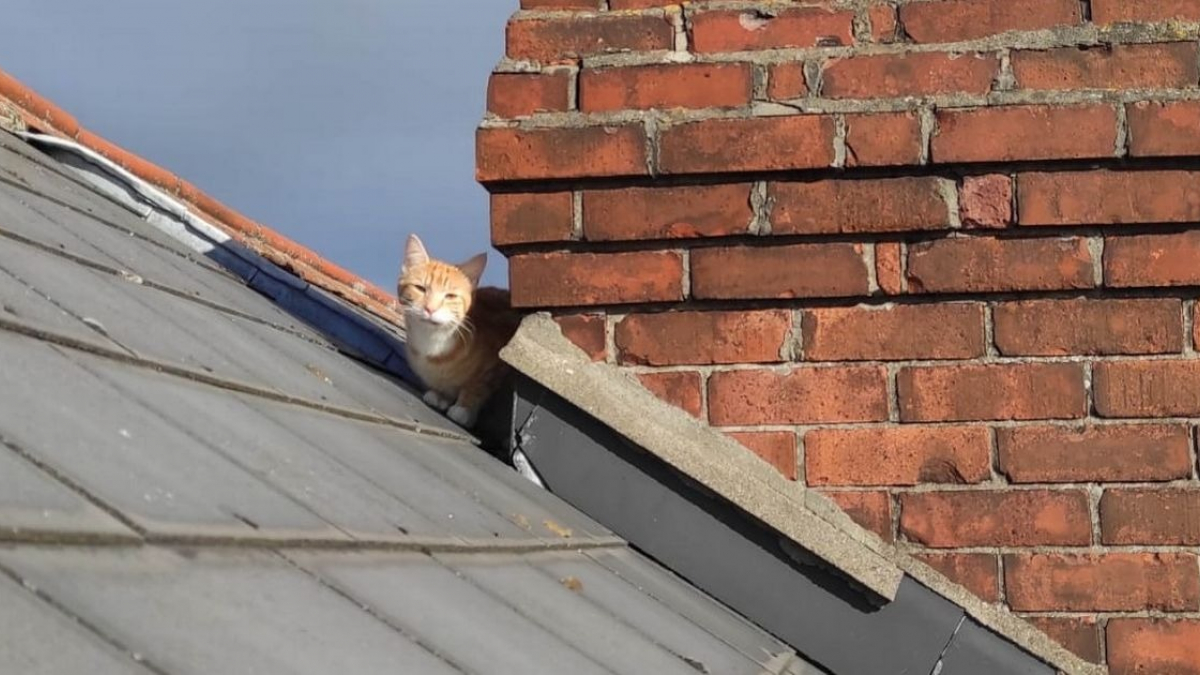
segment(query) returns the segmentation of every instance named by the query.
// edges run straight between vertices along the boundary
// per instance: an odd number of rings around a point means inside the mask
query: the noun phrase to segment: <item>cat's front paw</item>
[[[452,405],[453,400],[446,397],[432,389],[425,392],[422,399],[425,403],[440,411],[445,411]]]
[[[476,420],[476,412],[469,409],[461,405],[456,404],[450,407],[446,415],[455,422],[464,427],[471,427]]]

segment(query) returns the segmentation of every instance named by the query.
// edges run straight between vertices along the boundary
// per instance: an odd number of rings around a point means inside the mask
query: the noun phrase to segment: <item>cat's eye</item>
[[[421,293],[425,293],[427,289],[426,288],[426,287],[422,285],[415,284],[412,286],[417,292]]]
[[[459,298],[459,294],[457,293],[451,292],[447,292],[444,297],[449,300],[457,299]]]

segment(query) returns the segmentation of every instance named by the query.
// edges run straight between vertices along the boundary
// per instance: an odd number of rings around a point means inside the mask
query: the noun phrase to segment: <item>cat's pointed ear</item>
[[[429,257],[423,244],[419,238],[414,234],[410,234],[406,244],[404,259],[402,265],[402,274],[410,269],[429,263]]]
[[[461,271],[468,277],[473,287],[478,287],[487,262],[487,253],[485,252],[475,256],[458,266]]]

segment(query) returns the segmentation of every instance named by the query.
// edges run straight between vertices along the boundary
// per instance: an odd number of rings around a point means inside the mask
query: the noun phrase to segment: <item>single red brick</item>
[[[647,51],[672,49],[674,42],[674,30],[670,23],[662,17],[647,15],[614,13],[595,16],[576,16],[561,18],[541,18],[512,20],[507,23],[507,54],[508,58],[540,61],[556,61],[624,51]]]
[[[643,386],[661,399],[681,409],[698,418],[702,416],[702,377],[699,372],[691,371],[669,372],[641,373],[637,375]]]
[[[1182,488],[1178,489],[1106,489],[1100,503],[1100,519],[1103,543],[1107,545],[1145,545],[1200,546],[1200,490]]]
[[[1000,601],[999,586],[999,565],[997,557],[992,554],[919,554],[914,556],[929,565],[952,581],[962,586],[983,600],[994,603]]]
[[[1005,577],[1007,602],[1016,611],[1184,611],[1200,609],[1200,576],[1195,555],[1163,553],[1108,553],[1104,554],[1025,554],[1005,556]]]
[[[1097,48],[1071,47],[1047,50],[1014,51],[1011,56],[1012,65],[1018,87],[1026,89],[1063,90],[1093,89],[1180,88],[1194,86],[1200,77],[1197,61],[1197,48],[1195,43],[1171,43],[1163,44],[1109,45]]]
[[[1017,181],[1020,224],[1025,225],[1097,225],[1139,223],[1190,223],[1200,219],[1200,172],[1168,170],[1136,171],[1117,171],[1099,170],[1086,172],[1021,174]]]
[[[573,199],[570,191],[549,193],[497,193],[490,196],[492,244],[499,247],[515,244],[537,242],[566,241],[571,239],[573,226]]]
[[[1098,621],[1095,617],[1061,617],[1032,616],[1023,618],[1057,642],[1086,661],[1097,664],[1102,662]]]
[[[846,116],[845,161],[847,167],[872,166],[914,165],[919,163],[923,144],[920,119],[912,112],[880,113]]]
[[[1091,526],[1086,492],[1079,490],[1050,491],[1046,490],[995,491],[964,491],[913,492],[900,495],[900,531],[910,540],[932,548],[950,548],[974,546],[1088,546],[1091,542]]]
[[[1129,137],[1129,151],[1131,156],[1143,157],[1191,156],[1200,154],[1200,101],[1175,101],[1171,102],[1139,102],[1126,106]]]
[[[853,13],[818,7],[799,7],[766,11],[761,9],[700,11],[691,16],[692,50],[697,53],[749,51],[784,48],[806,48],[821,45],[825,46],[848,45],[853,43]]]
[[[769,363],[783,361],[782,354],[790,338],[792,318],[787,310],[760,310],[762,311],[710,312],[681,311],[649,314],[630,314],[616,325],[615,341],[619,359],[623,364],[668,365],[755,363]]]
[[[768,79],[768,97],[774,100],[784,100],[804,97],[808,91],[804,73],[804,62],[799,61],[775,64],[770,67]]]
[[[875,262],[877,283],[882,292],[891,295],[896,295],[904,292],[903,275],[901,269],[903,253],[900,243],[892,242],[880,242],[875,245]]]
[[[610,127],[521,129],[515,128],[482,128],[477,131],[476,156],[476,179],[484,183],[500,181],[638,175],[647,175],[646,155],[647,139],[642,124]],[[586,156],[586,163],[578,160]]]
[[[762,459],[770,464],[789,480],[798,480],[797,450],[796,436],[790,432],[728,432],[728,435],[749,449]]]
[[[1142,675],[1153,673],[1176,675],[1200,675],[1200,620],[1190,619],[1177,620],[1153,618],[1113,618],[1108,621],[1106,629],[1109,667],[1112,675]],[[1124,4],[1130,0],[1117,0]]]
[[[965,228],[1004,228],[1013,222],[1013,183],[1011,177],[1000,174],[965,177],[959,191],[960,219]]]
[[[818,308],[804,310],[802,320],[804,359],[810,361],[955,359],[977,358],[984,355],[984,314],[982,305],[975,303],[946,303],[933,305],[895,305],[878,307]]]
[[[1001,353],[1008,356],[1127,355],[1179,353],[1183,350],[1183,329],[1182,304],[1179,299],[1108,299],[1034,300],[998,304],[994,312],[994,326],[996,345]]]
[[[502,117],[511,118],[531,115],[537,112],[564,111],[569,107],[569,84],[571,76],[566,70],[544,73],[493,73],[490,77],[487,90],[487,111]]]
[[[1171,20],[1200,21],[1200,0],[1154,0],[1153,2],[1128,0],[1092,0],[1092,13],[1094,22],[1101,25],[1121,22],[1132,23],[1162,22]]]
[[[1191,474],[1190,439],[1188,427],[1180,425],[1139,425],[1107,425],[1072,428],[1052,426],[1025,427],[997,430],[1000,471],[1013,483],[1097,482],[1131,482],[1162,481],[1186,478]]]
[[[585,112],[613,111],[630,109],[736,107],[748,105],[751,99],[753,80],[750,63],[691,63],[596,69],[585,69],[580,76],[580,109]]]
[[[996,292],[1081,289],[1095,286],[1092,256],[1085,239],[1013,239],[972,237],[968,238],[950,238],[909,244],[906,275],[910,291],[916,293]]]
[[[1017,106],[965,109],[940,109],[936,112],[937,130],[932,140],[931,160],[938,163],[988,162],[1109,158],[1116,155],[1117,118],[1115,109],[1106,105],[1073,106],[1023,105]],[[908,6],[947,3],[916,3]]]
[[[1030,31],[1079,24],[1082,19],[1080,4],[1074,0],[1007,0],[1001,3],[990,0],[958,0],[939,2],[915,2],[902,5],[899,9],[900,21],[909,37],[917,43],[957,42],[982,38],[1010,31]]]
[[[1188,416],[1200,416],[1200,360],[1178,360],[1126,361],[1096,363],[1093,368],[1094,407],[1099,416],[1112,418],[1142,418]]]
[[[878,43],[891,43],[896,41],[897,35],[897,10],[895,6],[884,4],[877,4],[868,7],[867,14],[870,24],[872,41]]]
[[[642,9],[660,7],[664,7],[681,4],[681,0],[609,0],[610,9],[617,10]]]
[[[574,344],[584,350],[593,361],[604,361],[607,352],[606,339],[606,317],[602,314],[573,314],[554,317],[564,335]]]
[[[787,370],[744,370],[715,372],[708,380],[709,422],[719,426],[882,421],[888,417],[887,375],[884,368],[871,366],[799,368]]]
[[[583,193],[583,230],[586,240],[597,241],[663,239],[728,236],[748,233],[753,214],[750,203],[751,185],[747,183],[678,187],[626,188],[615,190],[588,190]]]
[[[587,9],[594,10],[599,8],[599,3],[595,0],[521,0],[520,5],[521,9],[528,9],[532,10],[543,9]]]
[[[682,281],[682,259],[679,253],[669,251],[598,253],[545,253],[514,255],[509,260],[509,272],[512,301],[515,307],[584,306],[590,305],[678,301],[683,298]]]
[[[894,542],[892,500],[887,492],[864,491],[842,492],[823,491],[825,495],[834,501],[848,516],[862,527],[873,532],[886,542]]]
[[[857,429],[821,429],[810,431],[804,437],[807,484],[814,486],[910,486],[922,483],[979,483],[991,478],[991,437],[988,428],[979,426],[947,427],[900,427]]]
[[[916,367],[904,368],[899,372],[897,380],[901,419],[906,422],[1007,420],[1069,419],[1081,418],[1088,414],[1083,366],[1073,363],[1007,363],[1003,364]]]
[[[947,229],[950,225],[949,209],[941,191],[940,179],[933,177],[904,177],[900,178],[849,180],[824,180],[813,182],[774,182],[769,184],[769,194],[774,203],[771,217],[773,234],[817,234],[913,231]]]
[[[825,66],[821,93],[824,97],[837,99],[896,98],[911,96],[924,96],[946,93],[963,93],[986,94],[999,71],[999,62],[994,55],[954,55],[936,52],[913,52],[896,54],[856,56],[831,61]]]
[[[1200,284],[1200,267],[1196,264],[1200,251],[1200,230],[1169,234],[1128,236],[1106,238],[1104,256],[1104,277],[1106,285],[1114,287],[1157,287],[1190,286]]]
[[[660,132],[658,170],[665,174],[745,172],[818,168],[832,166],[834,159],[833,141],[835,133],[833,117],[818,115],[796,115],[745,119],[714,119],[673,125]]]
[[[866,295],[868,291],[867,269],[860,244],[829,243],[763,247],[702,248],[691,251],[691,274],[692,296],[698,299],[732,299],[838,297]]]

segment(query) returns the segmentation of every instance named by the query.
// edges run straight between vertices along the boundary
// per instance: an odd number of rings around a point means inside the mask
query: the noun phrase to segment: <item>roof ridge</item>
[[[394,311],[396,299],[385,290],[319,255],[315,252],[229,207],[178,176],[84,128],[76,118],[0,68],[0,128],[14,127],[16,131],[32,130],[73,141],[99,154],[140,178],[187,204],[241,244],[306,281],[390,322],[402,325],[401,317]]]

